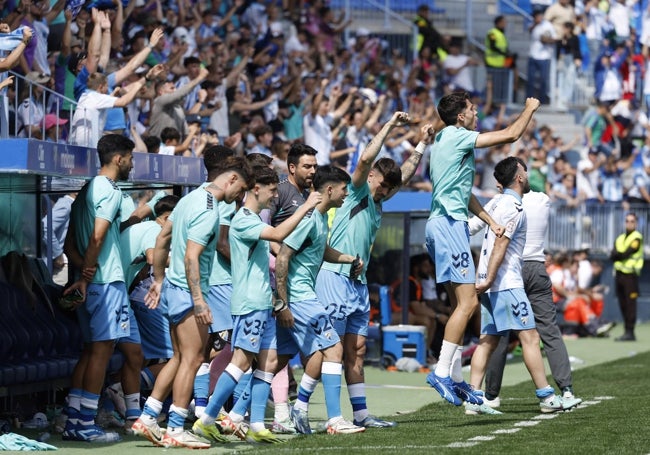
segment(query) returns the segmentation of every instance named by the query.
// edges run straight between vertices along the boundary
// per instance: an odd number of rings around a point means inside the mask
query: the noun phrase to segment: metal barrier
[[[625,213],[634,212],[638,218],[638,229],[645,239],[644,246],[645,254],[650,256],[650,207],[646,204],[632,204],[627,211],[621,203],[586,204],[573,208],[555,202],[552,207],[546,244],[547,249],[553,251],[566,250],[589,249],[590,253],[597,256],[607,256],[612,250],[616,237],[625,231],[624,221]]]
[[[401,49],[403,55],[407,56],[409,63],[417,59],[417,43],[418,29],[413,22],[394,12],[391,8],[392,4],[389,1],[379,2],[372,0],[342,0],[343,5],[340,5],[341,0],[330,3],[333,7],[339,5],[345,10],[345,19],[351,19],[358,23],[363,21],[369,19],[369,10],[378,11],[383,19],[383,31],[373,30],[374,34],[390,43],[393,48],[397,47]],[[350,31],[347,27],[345,33],[346,41],[349,37]],[[398,31],[398,28],[402,28],[406,33]],[[405,37],[402,39],[398,38],[401,35]],[[396,22],[399,27],[394,27]]]
[[[23,75],[10,71],[10,75],[14,76],[17,90],[16,89],[12,100],[6,99],[9,97],[1,96],[0,97],[12,104],[14,117],[11,125],[8,120],[7,125],[3,124],[0,133],[0,138],[5,139],[19,136],[18,115],[18,109],[22,101],[19,93],[23,91],[22,87],[27,87],[28,98],[32,99],[35,85],[40,87],[43,91],[36,101],[40,102],[43,110],[43,115],[51,114],[68,119],[72,119],[77,103],[76,101],[68,98],[55,91],[50,89],[43,85],[30,81]],[[41,121],[39,126],[41,135],[40,139],[46,137],[45,124]],[[55,139],[58,143],[62,138],[62,131],[57,124]],[[22,137],[33,138],[32,132],[32,128],[25,128],[25,135],[19,135]],[[64,111],[63,106],[65,102],[69,103],[70,109]],[[4,115],[11,111],[10,107],[6,104]]]

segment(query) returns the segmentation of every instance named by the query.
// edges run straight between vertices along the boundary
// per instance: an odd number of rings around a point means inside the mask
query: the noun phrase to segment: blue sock
[[[325,398],[328,420],[342,415],[340,403],[341,379],[342,366],[340,363],[328,362],[323,362],[321,369],[321,379],[323,386]]]
[[[209,400],[208,404],[203,415],[207,418],[216,418],[220,409],[233,392],[238,382],[244,374],[239,368],[232,364],[229,364],[220,376],[213,393]]]
[[[81,402],[79,418],[79,423],[83,425],[94,425],[94,419],[97,413],[99,399],[99,395],[83,390],[81,397]]]
[[[209,363],[202,363],[195,377],[194,384],[194,398],[196,406],[201,406],[205,407],[207,405],[209,393],[209,386],[210,378],[209,374],[210,368]]]
[[[140,380],[141,386],[141,392],[148,392],[152,391],[155,383],[155,378],[153,374],[149,368],[146,367],[141,370],[141,382]]]
[[[177,428],[183,429],[185,421],[188,415],[188,410],[186,409],[180,408],[174,405],[170,405],[170,410],[168,422],[168,429],[179,429]]]
[[[231,411],[235,414],[244,415],[248,410],[251,404],[252,397],[251,393],[252,383],[252,374],[248,375],[244,375],[238,384],[233,395],[235,395],[237,389],[243,381],[246,381],[246,386],[240,396],[237,398]]]
[[[234,402],[237,402],[243,394],[247,393],[250,394],[250,390],[252,374],[252,371],[249,369],[241,378],[237,384],[233,392],[233,398]]]
[[[550,385],[540,389],[536,389],[536,395],[538,399],[542,399],[546,398],[550,396],[555,392],[553,388]]]
[[[266,406],[270,391],[271,384],[274,374],[257,370],[253,373],[251,392],[251,410],[250,419],[251,423],[261,422],[263,425],[265,414]]]

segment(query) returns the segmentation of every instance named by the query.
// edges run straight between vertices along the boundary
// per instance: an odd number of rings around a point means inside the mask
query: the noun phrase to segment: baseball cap
[[[65,125],[68,121],[69,120],[59,118],[56,114],[47,114],[44,118],[43,123],[46,130],[53,127],[58,125],[59,126]]]

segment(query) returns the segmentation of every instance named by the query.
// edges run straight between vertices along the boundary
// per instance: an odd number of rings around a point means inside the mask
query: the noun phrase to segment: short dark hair
[[[77,75],[77,69],[79,62],[88,56],[88,54],[85,50],[80,52],[74,53],[69,57],[68,64],[67,66],[69,71],[75,75]]]
[[[254,132],[253,130],[253,135],[257,138],[258,138],[265,134],[269,133],[273,133],[273,130],[271,126],[265,124],[255,128]]]
[[[168,195],[158,200],[154,206],[154,214],[160,215],[164,213],[173,211],[180,198],[175,195]]]
[[[393,159],[387,158],[382,158],[375,162],[372,169],[377,171],[384,177],[384,181],[392,188],[399,187],[402,183],[402,174],[401,169]]]
[[[447,126],[451,126],[456,124],[458,115],[466,109],[467,105],[466,101],[470,99],[469,93],[465,91],[459,91],[457,92],[453,92],[442,97],[438,104],[438,112],[441,119],[445,124]]]
[[[161,139],[157,136],[148,136],[143,139],[143,141],[147,148],[147,153],[158,153],[161,143]]]
[[[513,182],[517,173],[518,165],[521,164],[524,170],[528,170],[526,164],[520,157],[511,156],[502,160],[496,164],[493,174],[498,183],[500,183],[504,188],[508,188]]]
[[[161,133],[160,137],[163,143],[166,143],[167,141],[176,139],[176,140],[180,141],[181,137],[180,133],[176,128],[172,127],[165,127],[161,132]]]
[[[287,157],[287,164],[298,165],[300,157],[305,155],[316,156],[318,151],[312,147],[303,143],[294,143],[291,147]]]
[[[253,166],[252,168],[255,176],[255,180],[256,184],[267,185],[275,184],[279,183],[279,178],[278,174],[274,170],[267,166]]]
[[[255,176],[251,167],[246,159],[242,157],[232,156],[228,156],[215,170],[215,178],[218,176],[227,172],[236,172],[243,178],[248,188],[251,188],[255,183]]]
[[[266,167],[270,166],[270,165],[273,160],[273,158],[267,155],[260,153],[251,153],[246,156],[247,160],[252,167],[263,166],[261,167]]]
[[[114,155],[124,156],[132,153],[135,146],[134,142],[122,135],[116,134],[106,134],[100,138],[97,144],[97,150],[101,167],[110,163]]]
[[[231,149],[222,145],[213,145],[205,150],[203,156],[204,165],[208,173],[208,180],[212,181],[219,173],[214,174],[220,165],[226,158],[234,156],[235,152]]]
[[[318,166],[313,179],[313,185],[315,190],[318,191],[322,190],[328,183],[336,184],[341,183],[350,183],[351,179],[350,175],[343,170],[337,167],[329,165]]]
[[[200,64],[201,62],[197,57],[193,56],[189,56],[184,59],[183,64],[184,67],[188,67],[191,64]]]

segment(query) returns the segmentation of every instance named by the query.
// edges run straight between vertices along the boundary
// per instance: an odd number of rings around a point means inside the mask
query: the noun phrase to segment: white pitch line
[[[514,426],[517,427],[531,427],[539,424],[540,422],[539,420],[535,421],[536,420],[527,420],[525,421],[521,421],[514,423]]]
[[[582,405],[587,406],[599,404],[602,402],[599,400],[590,400],[588,401],[584,401],[581,403],[581,407]]]
[[[492,434],[513,434],[518,432],[523,428],[505,428],[503,429],[499,429],[492,432]]]
[[[490,441],[495,439],[497,437],[493,436],[478,436],[468,439],[468,441]]]
[[[477,442],[455,442],[447,445],[446,447],[451,448],[465,448],[474,446],[480,444]]]
[[[532,419],[537,420],[550,420],[555,418],[559,416],[561,414],[557,413],[552,413],[548,414],[540,414],[532,418]]]

